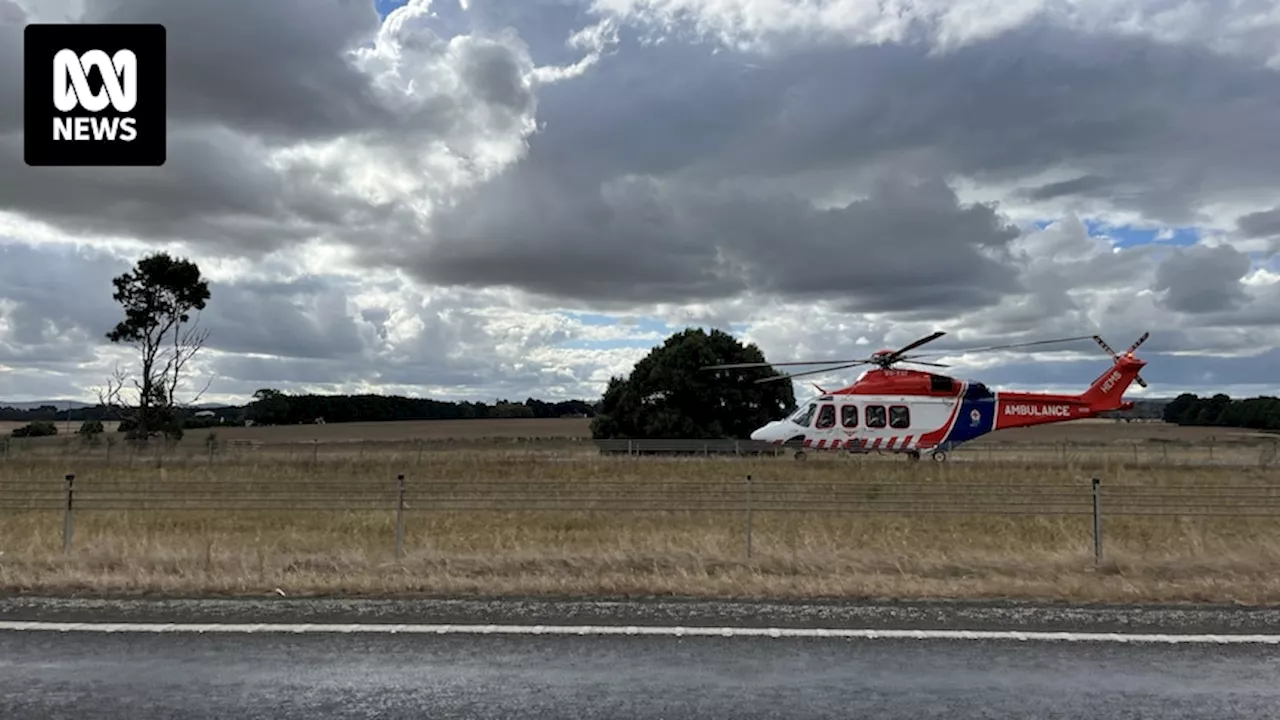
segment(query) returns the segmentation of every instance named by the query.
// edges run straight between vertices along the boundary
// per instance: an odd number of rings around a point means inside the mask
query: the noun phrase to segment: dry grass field
[[[28,424],[27,422],[6,421],[0,420],[0,438],[8,436],[15,430]],[[64,422],[55,423],[60,435],[64,435],[75,434],[79,428],[81,423],[77,422]],[[108,432],[114,432],[117,428],[119,423],[115,421],[104,422],[104,429]]]
[[[216,429],[217,437],[228,440],[255,440],[266,443],[301,442],[319,441],[323,443],[366,440],[373,441],[498,439],[503,438],[590,438],[590,419],[582,418],[550,419],[514,419],[497,420],[454,420],[373,422],[259,427],[225,427]],[[0,437],[6,436],[27,423],[0,421]],[[76,434],[80,423],[57,423],[60,436]],[[202,440],[209,432],[204,430],[190,430],[187,437]],[[104,422],[104,427],[108,433],[114,432],[119,422]]]
[[[506,420],[222,429],[210,448],[205,431],[192,431],[179,447],[155,454],[67,444],[65,437],[32,440],[0,459],[0,590],[29,593],[285,595],[680,595],[684,596],[1042,598],[1088,601],[1227,601],[1259,603],[1280,601],[1280,466],[1257,461],[1276,440],[1238,431],[1148,424],[1081,423],[994,435],[942,465],[890,456],[815,455],[802,464],[788,457],[669,458],[600,456],[572,439],[588,434],[583,420]],[[1103,561],[1095,567],[1090,483],[1102,478]],[[76,473],[73,542],[63,553],[63,474]],[[396,558],[397,481],[404,473],[403,556]],[[534,435],[562,441],[517,441]],[[1213,447],[1215,465],[1203,464]]]
[[[591,438],[590,418],[560,418],[556,419],[445,420],[372,422],[256,427],[221,427],[212,431],[220,442],[255,442],[267,445],[294,443],[398,443],[420,441],[432,443],[495,443],[518,440],[583,440]],[[1087,446],[1117,442],[1205,444],[1211,440],[1234,441],[1276,439],[1280,436],[1236,428],[1184,427],[1158,422],[1117,423],[1111,420],[1091,419],[1034,427],[1005,430],[991,434],[972,443],[973,447],[1024,445],[1078,444]],[[79,423],[58,423],[59,437],[32,439],[32,443],[53,444],[75,434]],[[211,430],[189,430],[183,444],[203,445]],[[0,439],[26,423],[0,421]],[[108,434],[113,434],[118,422],[104,423]]]

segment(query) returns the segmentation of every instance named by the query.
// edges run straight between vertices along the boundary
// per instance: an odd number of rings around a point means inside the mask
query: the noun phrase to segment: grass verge
[[[0,589],[12,593],[51,594],[298,595],[571,595],[802,598],[996,598],[1115,602],[1231,602],[1261,604],[1280,601],[1280,475],[1275,469],[1077,463],[1024,459],[1012,462],[908,463],[902,458],[816,457],[799,464],[788,458],[664,460],[496,451],[438,452],[408,473],[402,558],[396,559],[396,475],[405,471],[408,456],[371,454],[361,459],[192,461],[155,468],[38,457],[0,464]],[[1095,567],[1089,478],[1103,477],[1103,562]],[[73,547],[64,555],[61,475],[77,473]],[[752,475],[749,557],[745,475]]]

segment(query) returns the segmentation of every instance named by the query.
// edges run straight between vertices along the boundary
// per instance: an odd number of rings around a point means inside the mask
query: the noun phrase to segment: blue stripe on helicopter
[[[940,448],[947,449],[971,441],[992,431],[995,423],[996,395],[982,383],[972,382],[966,385],[961,401],[961,407],[948,434],[940,444]]]

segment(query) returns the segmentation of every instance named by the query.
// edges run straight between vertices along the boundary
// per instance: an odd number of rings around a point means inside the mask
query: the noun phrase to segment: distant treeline
[[[21,409],[10,407],[0,407],[0,421],[19,422],[64,422],[68,421],[79,422],[95,420],[112,420],[117,419],[110,409],[100,406],[62,410],[50,405],[45,405],[37,408]]]
[[[1166,422],[1189,426],[1217,426],[1280,431],[1280,398],[1266,396],[1234,400],[1222,393],[1203,398],[1193,394],[1182,394],[1165,406],[1163,417]]]
[[[231,405],[187,410],[184,426],[194,428],[252,423],[260,425],[306,424],[321,420],[326,423],[450,419],[594,417],[596,404],[580,400],[550,402],[529,398],[522,402],[499,400],[492,404],[481,402],[456,402],[398,396],[366,395],[292,395],[269,389],[256,392],[254,401],[242,406]],[[121,420],[120,408],[96,406],[63,410],[47,405],[33,409],[0,408],[0,421],[47,423]]]
[[[552,418],[581,416],[592,417],[595,413],[595,404],[577,399],[553,403],[529,398],[522,402],[499,400],[492,404],[480,402],[455,402],[399,396],[367,395],[290,395],[274,390],[260,390],[255,396],[255,401],[245,407],[245,418],[257,424],[279,425],[312,423],[321,420],[326,423],[440,419]]]

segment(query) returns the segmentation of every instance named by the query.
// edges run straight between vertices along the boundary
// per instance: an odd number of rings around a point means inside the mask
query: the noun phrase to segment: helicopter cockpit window
[[[793,415],[791,420],[802,427],[808,427],[813,418],[817,408],[817,403],[810,403],[807,408],[803,408]]]
[[[828,429],[834,427],[836,419],[835,405],[830,404],[824,404],[819,412],[816,424],[816,429]]]
[[[936,392],[952,392],[954,389],[954,382],[952,377],[930,374],[931,391]]]

